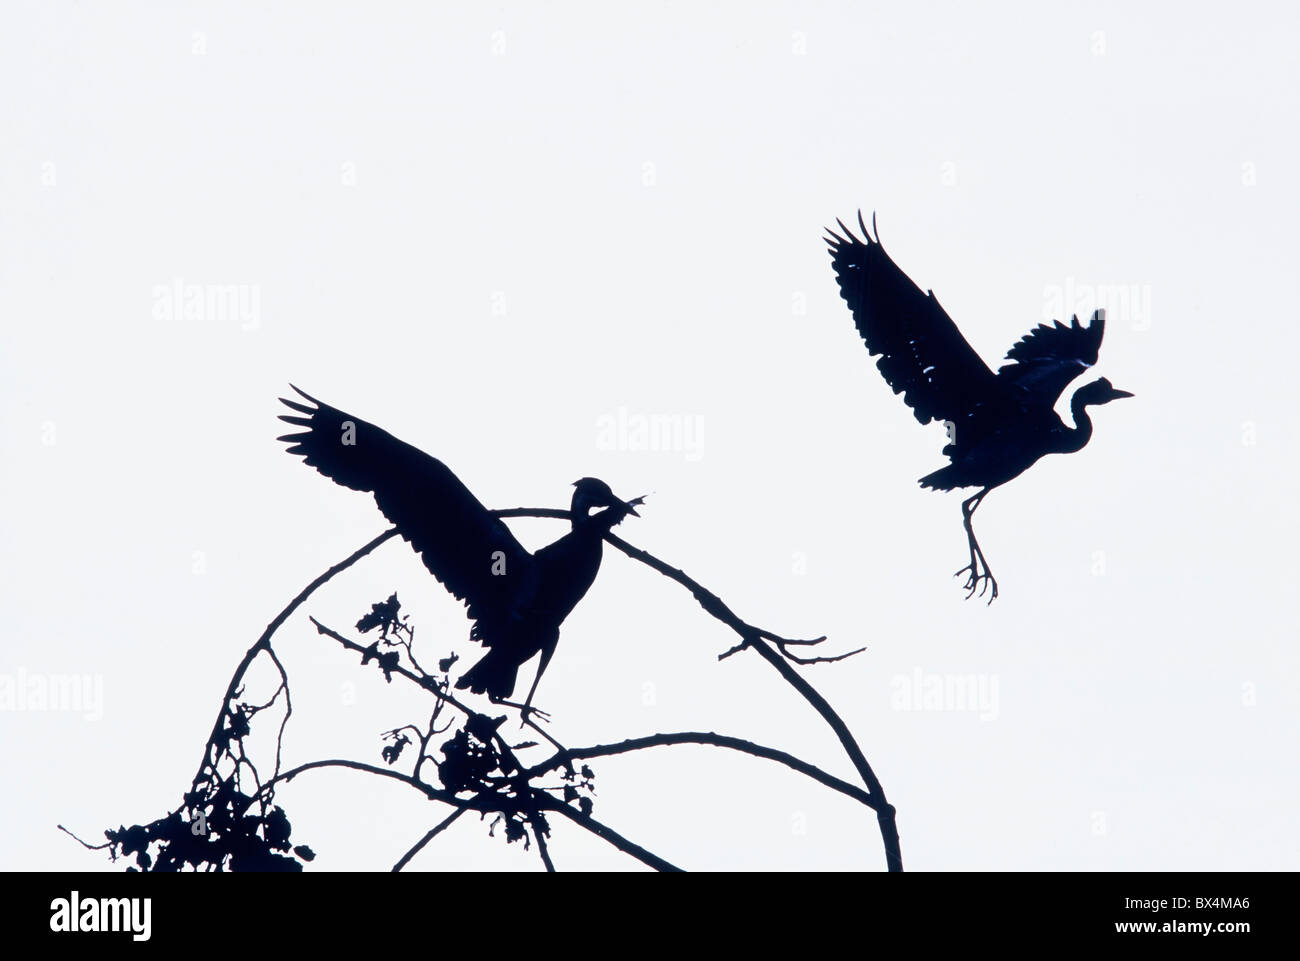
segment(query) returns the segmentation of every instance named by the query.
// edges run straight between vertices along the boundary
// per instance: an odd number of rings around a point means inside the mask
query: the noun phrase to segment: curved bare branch
[[[707,732],[679,732],[651,735],[610,744],[567,749],[528,769],[525,774],[530,777],[557,768],[572,760],[618,755],[651,747],[692,744],[725,748],[780,763],[873,809],[877,807],[877,799],[856,785],[843,780],[791,754],[736,737]]]
[[[889,872],[903,871],[900,842],[896,822],[896,810],[887,800],[884,790],[861,749],[844,722],[823,697],[790,665],[789,661],[803,664],[840,658],[800,658],[790,654],[788,646],[810,646],[823,642],[825,637],[806,640],[789,639],[743,621],[715,594],[684,573],[649,553],[610,533],[605,535],[607,542],[629,556],[688,589],[706,612],[728,626],[740,636],[740,643],[722,655],[720,659],[752,647],[779,672],[808,702],[834,731],[873,798]],[[553,509],[514,508],[492,512],[498,517],[520,517],[529,516],[567,519],[570,513]]]

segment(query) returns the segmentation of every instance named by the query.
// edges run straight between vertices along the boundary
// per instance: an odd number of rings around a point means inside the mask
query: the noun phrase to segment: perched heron
[[[603,537],[645,500],[621,501],[604,482],[587,476],[575,482],[570,508],[571,528],[563,537],[532,554],[525,549],[500,519],[487,509],[443,463],[371,424],[328,405],[293,387],[312,406],[280,397],[280,401],[297,413],[280,415],[280,419],[306,430],[277,438],[290,444],[287,450],[341,486],[372,493],[380,510],[419,554],[428,570],[465,605],[474,624],[470,635],[488,650],[459,680],[456,687],[486,694],[495,702],[521,708],[525,718],[533,711],[532,699],[558,643],[560,625],[592,586],[601,562]],[[519,667],[540,652],[541,659],[527,698],[522,705],[506,700],[513,694]]]
[[[1105,311],[1097,309],[1086,327],[1075,316],[1070,324],[1039,325],[1013,346],[995,375],[967,342],[931,292],[923,293],[885,252],[874,229],[869,232],[859,212],[862,240],[839,220],[840,233],[827,229],[827,240],[841,294],[871,355],[881,355],[876,365],[894,393],[901,393],[921,425],[936,419],[946,424],[949,442],[942,450],[952,463],[920,479],[921,487],[942,490],[976,487],[980,489],[962,503],[963,522],[968,541],[969,563],[956,573],[966,575],[967,598],[990,589],[989,604],[999,591],[973,531],[972,516],[990,490],[1014,479],[1046,454],[1077,452],[1090,441],[1093,426],[1085,408],[1132,396],[1103,377],[1076,390],[1069,405],[1076,427],[1068,428],[1052,408],[1072,379],[1096,363],[1104,329]]]

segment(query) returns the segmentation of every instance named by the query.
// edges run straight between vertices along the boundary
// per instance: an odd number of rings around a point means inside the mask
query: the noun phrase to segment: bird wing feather
[[[534,559],[499,518],[493,515],[442,462],[369,423],[292,388],[314,406],[280,398],[295,414],[280,415],[280,419],[305,430],[277,438],[291,445],[287,449],[336,483],[354,490],[372,492],[379,509],[420,555],[427,569],[459,599],[467,603],[469,616],[477,622],[473,636],[489,646],[502,637],[534,578]]]
[[[1045,406],[1053,405],[1070,382],[1086,369],[1096,363],[1104,331],[1104,312],[1096,311],[1087,326],[1082,326],[1076,315],[1068,326],[1057,320],[1052,325],[1040,324],[1011,347],[1005,358],[1012,362],[999,368],[997,378],[1012,388],[1029,403]]]
[[[992,372],[969,344],[931,292],[924,294],[885,252],[877,237],[873,238],[858,213],[863,236],[861,240],[839,220],[842,234],[828,229],[826,238],[841,294],[849,306],[858,329],[871,355],[881,355],[876,365],[895,393],[901,393],[921,424],[936,420],[958,422],[977,405],[992,399],[1000,390]]]

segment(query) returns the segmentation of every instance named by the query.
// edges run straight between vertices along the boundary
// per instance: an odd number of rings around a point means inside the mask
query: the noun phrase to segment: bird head
[[[620,521],[627,515],[640,516],[635,508],[643,503],[645,497],[639,497],[625,502],[618,498],[606,483],[596,478],[584,477],[575,482],[570,511],[575,521],[587,517],[593,508],[606,508],[619,512],[614,524]]]
[[[1101,405],[1114,400],[1133,397],[1132,393],[1115,388],[1107,378],[1101,378],[1084,386],[1076,394],[1086,405]]]

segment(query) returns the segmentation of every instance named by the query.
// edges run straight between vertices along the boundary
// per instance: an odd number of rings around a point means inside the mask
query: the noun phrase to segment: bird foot
[[[998,595],[998,588],[996,580],[986,566],[981,570],[976,561],[972,559],[971,563],[958,570],[954,575],[955,577],[967,572],[968,576],[962,587],[967,591],[966,600],[974,597],[978,588],[979,596],[983,597],[985,593],[989,593],[987,604],[991,604]]]
[[[551,715],[543,710],[529,706],[523,706],[520,711],[521,723],[521,727],[527,725],[531,715],[536,715],[539,720],[545,723],[550,721]]]
[[[521,703],[498,697],[488,698],[495,704],[520,710],[521,726],[527,724],[530,715],[535,715],[542,721],[549,721],[551,716],[548,712],[525,703]]]

